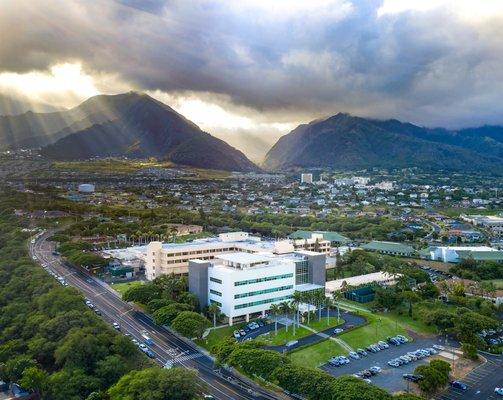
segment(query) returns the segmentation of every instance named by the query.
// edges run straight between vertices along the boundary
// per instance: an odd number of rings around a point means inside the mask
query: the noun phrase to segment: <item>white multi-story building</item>
[[[146,252],[145,263],[146,279],[151,280],[162,275],[174,273],[175,274],[186,274],[188,271],[188,264],[191,259],[211,260],[222,254],[237,252],[245,252],[249,253],[266,252],[277,254],[284,254],[293,252],[295,249],[294,244],[290,240],[278,241],[262,241],[260,238],[251,236],[245,232],[234,232],[222,234],[215,238],[200,239],[184,243],[164,243],[156,241],[148,243]],[[301,248],[300,243],[297,248]]]
[[[228,318],[230,326],[236,318],[243,317],[248,321],[251,315],[265,314],[273,304],[291,300],[292,296],[295,291],[305,292],[324,288],[325,278],[325,254],[306,251],[301,251],[284,255],[276,255],[269,253],[257,253],[253,254],[240,252],[220,255],[212,261],[194,260],[189,261],[189,291],[197,296],[201,305],[217,304],[224,315]]]
[[[313,184],[313,174],[311,173],[302,173],[301,176],[301,183]]]
[[[423,253],[428,259],[441,261],[449,263],[456,263],[461,261],[462,259],[471,258],[478,261],[486,260],[503,261],[503,251],[499,251],[496,249],[486,246],[440,246],[436,247],[431,247],[423,251]]]

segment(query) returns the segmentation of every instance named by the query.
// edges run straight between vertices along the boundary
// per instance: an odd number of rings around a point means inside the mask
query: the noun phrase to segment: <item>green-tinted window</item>
[[[275,298],[267,299],[253,302],[241,304],[234,306],[234,309],[241,309],[259,305],[264,304],[272,303],[274,302],[288,300],[292,298],[292,297],[293,296],[289,295],[288,296],[284,296]]]
[[[293,273],[288,273],[290,274],[285,274],[260,278],[241,281],[234,282],[234,286],[240,286],[250,284],[263,282],[275,280],[284,279],[293,277]]]
[[[238,294],[234,295],[235,300],[236,299],[254,296],[262,294],[265,294],[274,292],[286,290],[293,289],[293,285],[286,285],[288,286],[284,286],[273,288],[261,290],[250,292]]]

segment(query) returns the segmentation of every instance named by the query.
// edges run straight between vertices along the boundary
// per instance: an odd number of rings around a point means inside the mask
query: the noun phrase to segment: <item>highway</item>
[[[166,328],[156,325],[146,313],[140,311],[128,303],[123,301],[118,294],[107,285],[78,269],[65,265],[59,256],[53,254],[54,244],[46,240],[54,233],[48,230],[38,237],[29,246],[30,256],[36,257],[39,263],[47,269],[63,277],[69,285],[77,289],[101,311],[102,318],[110,324],[114,322],[119,323],[122,333],[130,335],[141,343],[143,340],[141,336],[142,332],[146,331],[155,344],[150,347],[156,357],[155,361],[162,366],[171,361],[176,366],[197,370],[199,378],[205,383],[206,387],[205,393],[210,394],[216,399],[226,400],[243,399],[268,399],[289,398],[288,396],[273,394],[228,371],[215,370],[212,359],[198,350],[190,341],[180,338]]]

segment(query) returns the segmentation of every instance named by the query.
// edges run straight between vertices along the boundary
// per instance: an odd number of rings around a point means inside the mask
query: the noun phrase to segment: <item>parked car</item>
[[[366,356],[369,354],[366,351],[360,348],[359,348],[356,350],[359,355],[362,356]]]
[[[349,351],[349,357],[353,358],[354,359],[360,359],[360,356],[355,351],[351,351],[350,353]]]
[[[441,351],[445,350],[445,347],[444,346],[435,344],[436,345],[431,346],[435,349]]]
[[[396,368],[400,366],[400,362],[399,364],[398,362],[394,360],[389,360],[387,364],[392,367]]]
[[[345,330],[341,328],[335,328],[334,330],[334,334],[338,334],[343,332]]]
[[[415,382],[417,382],[423,378],[421,375],[407,374],[403,374],[403,378],[410,381]]]
[[[242,329],[240,329],[239,332],[241,336],[246,336],[246,331]]]
[[[235,330],[233,333],[234,338],[238,339],[239,337],[240,339],[241,335],[238,330]]]
[[[362,376],[365,378],[369,378],[373,375],[369,370],[365,370],[363,371],[362,372]]]
[[[462,390],[467,390],[467,385],[460,381],[458,381],[454,380],[456,381],[451,381],[450,384],[451,387]]]
[[[496,394],[500,396],[503,396],[503,388],[500,388],[496,387],[494,391],[495,393]]]
[[[114,329],[119,330],[120,330],[120,326],[117,322],[113,322],[112,324]]]
[[[379,341],[377,344],[380,346],[383,346],[381,347],[385,349],[389,348],[389,344],[387,344],[387,343],[383,341]]]
[[[374,367],[369,368],[369,372],[370,370],[371,372],[376,374],[381,372],[382,370],[381,368],[377,366],[372,366]]]
[[[408,340],[405,336],[401,335],[397,335],[396,338],[402,343],[407,343],[408,341]]]

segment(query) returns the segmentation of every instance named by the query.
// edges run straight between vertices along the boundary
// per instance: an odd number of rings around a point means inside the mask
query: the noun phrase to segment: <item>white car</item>
[[[117,322],[113,322],[112,324],[114,328],[114,329],[119,330],[120,330],[120,326]]]
[[[445,350],[445,347],[444,346],[435,344],[436,345],[431,346],[435,349],[441,351]]]
[[[495,394],[496,394],[500,396],[503,396],[503,388],[498,388],[498,387],[494,389]]]
[[[145,350],[149,348],[145,345],[146,344],[141,343],[140,342],[139,347],[140,349]]]

